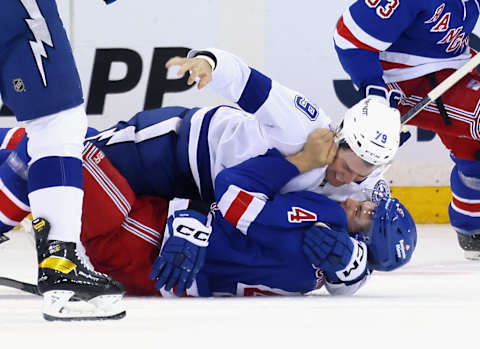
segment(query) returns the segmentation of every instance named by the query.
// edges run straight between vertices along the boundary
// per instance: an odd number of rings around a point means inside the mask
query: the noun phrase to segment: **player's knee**
[[[83,143],[87,128],[87,118],[82,105],[59,113],[36,119],[28,122],[26,128],[29,139],[28,146],[28,152],[33,161],[48,156],[57,156],[81,158],[83,147]]]

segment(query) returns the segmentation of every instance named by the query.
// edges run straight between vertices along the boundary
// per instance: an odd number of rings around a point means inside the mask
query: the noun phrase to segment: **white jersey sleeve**
[[[217,65],[212,76],[212,81],[206,86],[212,91],[235,103],[243,110],[249,114],[253,114],[260,125],[264,138],[268,140],[270,149],[274,147],[284,154],[289,154],[299,151],[302,147],[309,133],[317,128],[330,128],[331,121],[325,112],[309,101],[301,94],[284,86],[246,64],[238,57],[228,52],[213,48],[203,50],[211,52],[217,59]],[[194,56],[198,51],[189,52],[189,57]]]

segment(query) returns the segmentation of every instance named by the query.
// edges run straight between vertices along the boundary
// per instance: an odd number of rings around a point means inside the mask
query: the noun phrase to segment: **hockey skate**
[[[38,275],[38,288],[44,298],[43,309],[43,317],[47,320],[52,321],[61,320],[65,321],[78,320],[95,320],[122,319],[126,314],[121,302],[124,292],[123,285],[104,274],[97,272],[86,266],[85,262],[79,257],[76,244],[72,242],[66,242],[47,239],[50,226],[46,220],[39,218],[32,222],[37,247],[39,268]]]
[[[464,251],[464,255],[466,259],[473,260],[480,260],[480,234],[475,234],[470,236],[459,234],[457,234],[458,240],[460,246]]]

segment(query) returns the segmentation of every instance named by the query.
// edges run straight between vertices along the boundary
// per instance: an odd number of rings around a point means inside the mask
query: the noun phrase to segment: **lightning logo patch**
[[[31,31],[35,39],[29,41],[32,52],[38,69],[42,78],[43,83],[46,88],[47,85],[45,70],[44,70],[42,57],[44,58],[48,58],[44,44],[53,47],[53,43],[51,37],[47,24],[37,4],[36,0],[20,0],[25,9],[30,17],[25,19],[25,20]]]

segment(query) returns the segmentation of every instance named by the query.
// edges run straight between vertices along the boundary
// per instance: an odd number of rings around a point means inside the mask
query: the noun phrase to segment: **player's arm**
[[[315,168],[322,167],[332,162],[336,152],[336,146],[333,139],[333,133],[327,129],[317,129],[310,134],[302,151],[285,158],[277,149],[271,149],[264,155],[250,159],[236,166],[222,170],[215,179],[215,196],[220,210],[225,219],[245,234],[253,221],[259,224],[268,224],[268,214],[259,216],[267,222],[260,223],[257,218],[262,211],[269,212],[276,210],[269,208],[272,204],[271,200],[287,182],[299,174]],[[284,211],[286,206],[282,206]]]
[[[274,140],[279,140],[290,145],[301,146],[311,130],[320,127],[328,127],[330,120],[322,110],[309,101],[301,94],[286,87],[244,63],[240,58],[228,52],[213,48],[209,48],[201,51],[195,50],[190,51],[187,58],[175,57],[168,61],[166,66],[180,65],[179,76],[190,70],[189,84],[193,83],[195,79],[199,80],[198,87],[208,86],[209,89],[236,104],[245,111],[255,115],[262,126],[267,137]],[[287,153],[280,145],[275,143],[271,145],[283,153]]]
[[[343,68],[350,76],[355,85],[366,94],[386,96],[385,83],[383,79],[383,68],[380,61],[379,53],[388,49],[398,38],[405,29],[414,21],[420,6],[412,1],[382,0],[357,0],[342,15],[336,25],[334,36],[335,48]]]
[[[0,232],[7,232],[21,222],[30,212],[28,196],[28,185],[27,181],[28,175],[28,163],[30,159],[27,152],[27,139],[24,128],[11,128],[9,129],[0,129],[0,195],[2,198],[2,204],[0,207]]]

